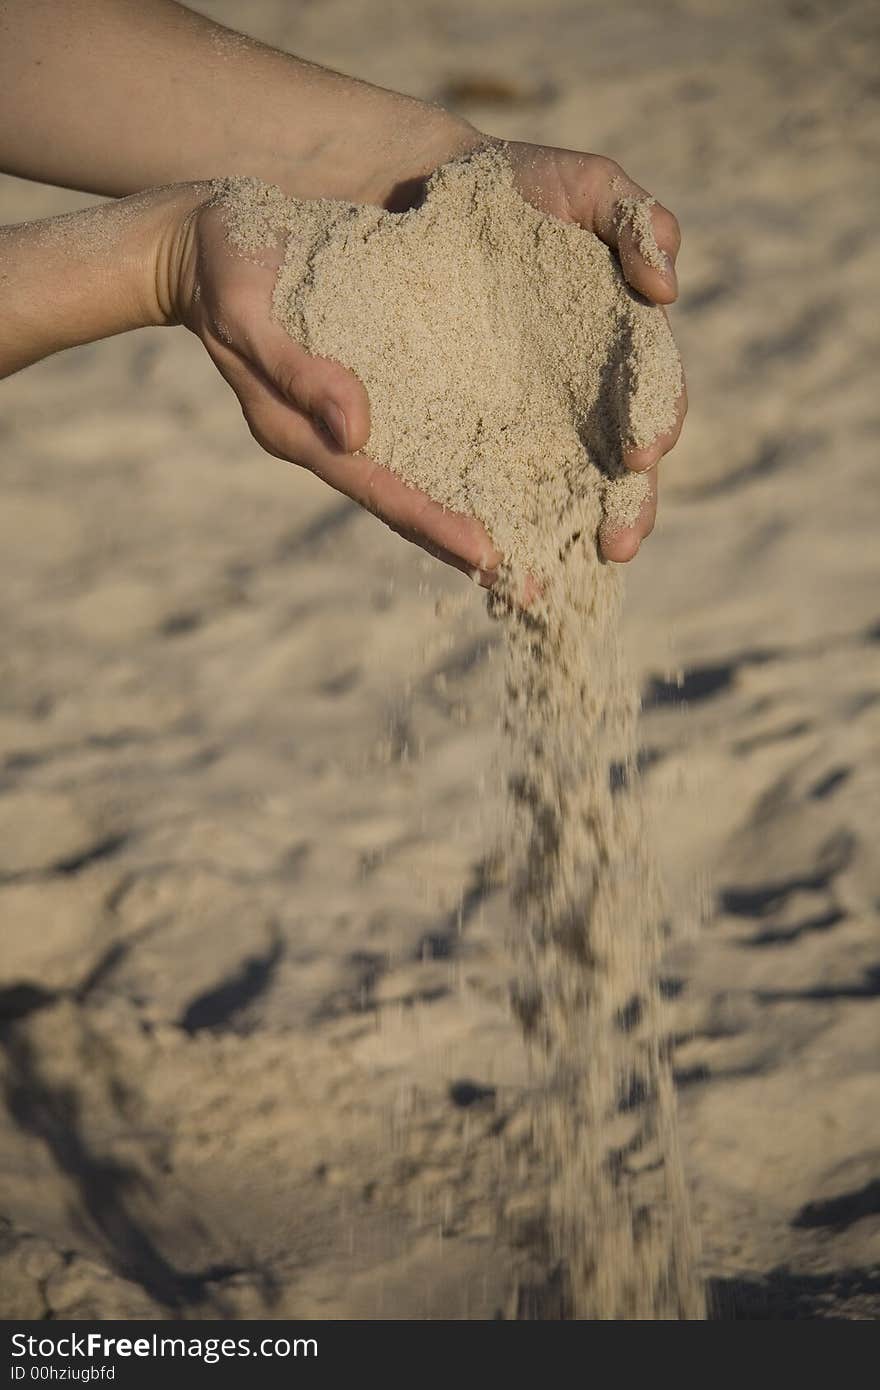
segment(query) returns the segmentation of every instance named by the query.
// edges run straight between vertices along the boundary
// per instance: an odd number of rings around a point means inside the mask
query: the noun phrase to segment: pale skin
[[[257,176],[300,198],[327,197],[403,210],[428,174],[447,160],[486,143],[487,136],[443,109],[362,83],[260,45],[166,0],[0,0],[0,171],[124,200],[59,219],[0,229],[0,378],[59,350],[142,326],[183,324],[197,335],[236,395],[253,436],[270,454],[307,468],[430,553],[491,585],[502,558],[478,521],[445,510],[358,451],[368,446],[370,420],[368,395],[360,381],[342,365],[307,355],[270,317],[276,261],[255,264],[233,253],[209,194],[208,181],[232,173]],[[538,208],[597,234],[616,251],[629,284],[659,305],[677,298],[675,262],[681,240],[675,216],[658,203],[651,210],[656,240],[668,262],[662,271],[647,264],[619,210],[620,199],[648,195],[609,158],[525,143],[506,146],[521,193]],[[650,472],[651,492],[634,526],[599,535],[606,559],[629,561],[655,525],[658,464],[677,441],[687,407],[683,393],[675,426],[648,448],[623,453],[627,467]]]

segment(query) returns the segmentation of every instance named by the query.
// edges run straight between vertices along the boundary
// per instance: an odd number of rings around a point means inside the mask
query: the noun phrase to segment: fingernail
[[[348,453],[348,441],[347,426],[344,414],[337,404],[330,402],[325,405],[322,412],[324,421],[331,434],[342,449]]]
[[[675,292],[678,293],[678,280],[676,270],[671,258],[668,254],[664,253],[664,257],[666,264],[666,276]]]

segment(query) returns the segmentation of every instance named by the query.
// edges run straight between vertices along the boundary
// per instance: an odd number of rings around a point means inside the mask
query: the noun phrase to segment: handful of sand
[[[595,531],[602,514],[614,525],[632,524],[648,491],[646,481],[620,464],[623,444],[646,445],[672,425],[682,380],[679,359],[664,314],[630,290],[611,251],[594,235],[536,210],[520,196],[503,149],[493,147],[441,168],[430,178],[422,204],[402,214],[328,201],[301,202],[255,180],[230,180],[218,187],[231,239],[245,254],[283,240],[284,256],[274,295],[274,313],[292,337],[312,353],[338,360],[360,376],[371,401],[370,456],[450,509],[478,517],[513,568],[545,574],[553,562],[558,526]]]

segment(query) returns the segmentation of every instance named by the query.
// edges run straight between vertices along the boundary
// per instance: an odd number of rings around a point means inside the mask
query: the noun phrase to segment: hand
[[[493,584],[502,558],[481,524],[472,518],[450,512],[359,452],[367,444],[370,426],[368,394],[359,379],[341,364],[309,355],[271,318],[270,305],[281,252],[268,250],[259,260],[242,257],[228,244],[222,211],[205,201],[189,211],[171,245],[168,279],[173,315],[199,336],[216,366],[237,395],[253,437],[270,455],[302,465],[382,519],[391,529],[487,586]],[[669,267],[662,273],[645,263],[631,231],[621,224],[618,210],[621,198],[646,195],[614,163],[601,157],[516,143],[507,147],[521,193],[536,206],[595,232],[618,252],[624,273],[633,287],[660,304],[674,301],[677,291],[673,266],[680,239],[675,217],[657,204],[651,209],[658,245],[669,255]],[[631,450],[623,458],[629,468],[652,471],[652,489],[634,526],[600,535],[601,552],[610,560],[629,561],[652,529],[656,510],[656,462],[676,443],[686,407],[683,394],[675,427],[647,449]],[[400,207],[400,181],[394,179],[394,190],[382,199]],[[448,155],[463,153],[459,131]],[[436,151],[436,163],[444,162],[444,151]],[[473,145],[485,143],[475,133]]]
[[[625,278],[641,295],[663,306],[676,301],[678,290],[675,263],[681,241],[678,223],[673,214],[657,202],[650,209],[656,243],[668,262],[662,272],[643,258],[632,226],[622,214],[626,198],[647,199],[650,195],[627,176],[620,166],[605,157],[552,148],[513,143],[506,146],[519,190],[529,202],[564,221],[577,224],[594,233],[617,252]],[[657,466],[660,459],[673,448],[681,432],[687,408],[686,390],[683,386],[673,427],[646,448],[625,450],[622,462],[632,470],[650,472],[650,492],[634,525],[619,530],[600,530],[600,550],[607,559],[622,562],[632,559],[654,527],[657,505]]]

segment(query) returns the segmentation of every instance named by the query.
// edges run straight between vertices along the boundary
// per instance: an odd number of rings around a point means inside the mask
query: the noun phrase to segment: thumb
[[[367,392],[355,374],[340,363],[308,354],[272,317],[272,297],[281,255],[280,246],[268,246],[257,258],[242,257],[230,243],[223,209],[211,206],[200,224],[199,254],[208,291],[200,296],[202,307],[200,321],[206,328],[206,344],[214,357],[229,348],[260,377],[277,399],[320,422],[341,451],[352,452],[362,448],[369,436],[370,416]]]
[[[352,453],[364,447],[370,434],[370,410],[366,389],[354,372],[332,359],[311,355],[289,337],[280,326],[270,321],[262,326],[258,339],[250,344],[252,358],[269,385],[287,402],[322,424],[338,447],[345,453]]]

